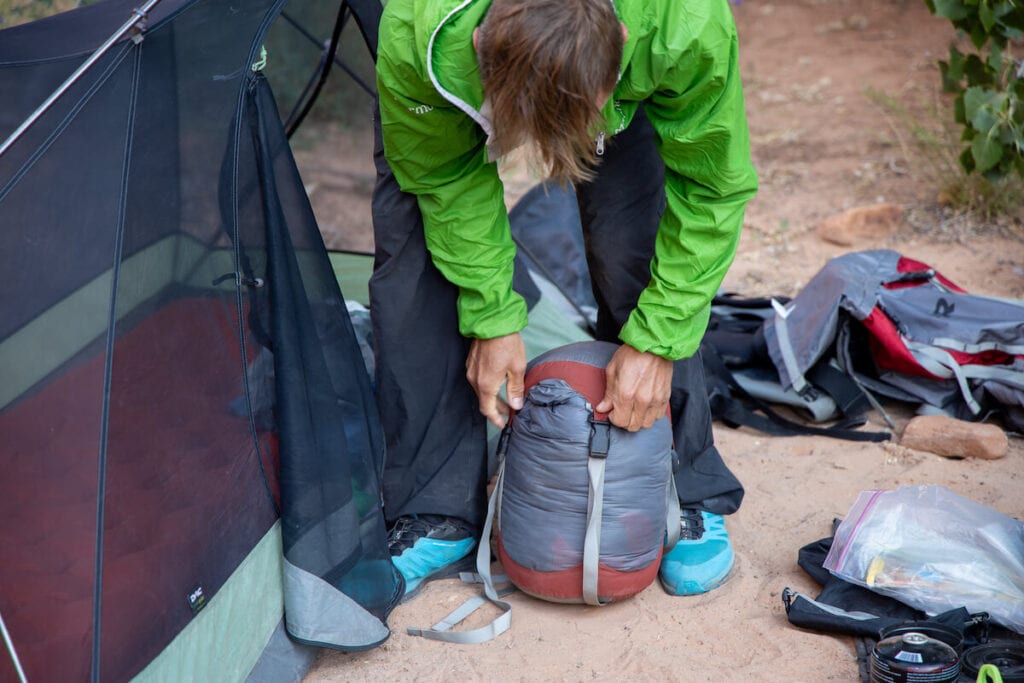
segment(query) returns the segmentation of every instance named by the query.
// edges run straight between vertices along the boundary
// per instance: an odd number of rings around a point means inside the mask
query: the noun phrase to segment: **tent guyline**
[[[100,59],[126,34],[133,29],[144,30],[145,20],[149,13],[161,0],[147,0],[141,7],[134,9],[130,18],[95,51],[16,129],[10,135],[0,147],[0,157],[47,111]]]

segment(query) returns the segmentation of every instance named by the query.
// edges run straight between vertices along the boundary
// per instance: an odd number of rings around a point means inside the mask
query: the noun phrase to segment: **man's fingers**
[[[625,424],[623,428],[630,432],[636,432],[642,427],[642,414],[637,411],[634,406],[627,414],[629,419],[624,419]]]
[[[649,428],[653,426],[661,416],[666,415],[666,405],[662,403],[649,404],[647,411],[645,411],[642,428]]]
[[[616,426],[632,432],[652,427],[661,416],[665,415],[667,404],[662,402],[642,404],[635,400],[628,403],[622,400],[614,403],[606,397],[595,409],[596,412],[606,413],[610,422]]]
[[[640,421],[637,414],[633,408],[632,404],[624,405],[620,402],[613,406],[608,415],[608,419],[613,425],[631,432],[639,430]]]
[[[506,392],[508,399],[508,405],[514,410],[521,410],[523,405],[524,395],[524,378],[522,374],[509,373],[506,386]]]
[[[489,395],[481,399],[480,404],[480,412],[493,424],[500,429],[505,426],[509,414],[508,405],[501,398],[496,395]]]
[[[508,396],[517,410],[522,407],[524,377],[526,364],[525,348],[518,332],[503,336],[489,339],[473,339],[467,359],[467,378],[478,397],[480,412],[493,424],[500,428],[505,425],[509,412],[508,405],[499,396],[501,385],[507,383]]]

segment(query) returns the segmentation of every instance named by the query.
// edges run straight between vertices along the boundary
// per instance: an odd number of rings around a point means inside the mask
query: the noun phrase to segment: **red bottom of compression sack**
[[[506,554],[499,532],[496,543],[499,558],[505,573],[516,587],[531,596],[553,602],[582,603],[581,590],[583,579],[583,564],[561,571],[544,571],[532,570],[518,564]],[[647,588],[656,578],[662,554],[660,550],[657,558],[647,566],[635,571],[619,571],[599,563],[598,578],[598,593],[602,601],[610,602],[623,600],[632,597]]]

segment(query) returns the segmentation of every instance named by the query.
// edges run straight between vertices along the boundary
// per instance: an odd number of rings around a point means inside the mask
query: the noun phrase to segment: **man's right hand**
[[[509,415],[509,404],[513,410],[520,410],[523,404],[524,378],[526,367],[526,358],[525,347],[519,332],[491,339],[473,339],[467,359],[467,379],[478,396],[480,411],[490,422],[500,429],[504,427]],[[506,384],[507,404],[499,395],[502,385]]]

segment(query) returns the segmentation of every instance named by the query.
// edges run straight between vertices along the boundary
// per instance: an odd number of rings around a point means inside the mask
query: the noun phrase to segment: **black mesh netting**
[[[388,557],[378,486],[383,444],[367,377],[344,305],[265,78],[251,68],[282,1],[161,0],[149,14],[141,40],[121,39],[0,158],[0,546],[0,614],[28,680],[125,680],[138,673],[201,612],[216,605],[221,588],[280,519],[284,554],[284,611],[291,635],[303,642],[357,650],[381,642],[399,586]],[[130,15],[138,0],[110,0],[0,32],[0,140],[4,140]],[[0,655],[0,680],[15,679],[14,656]]]

